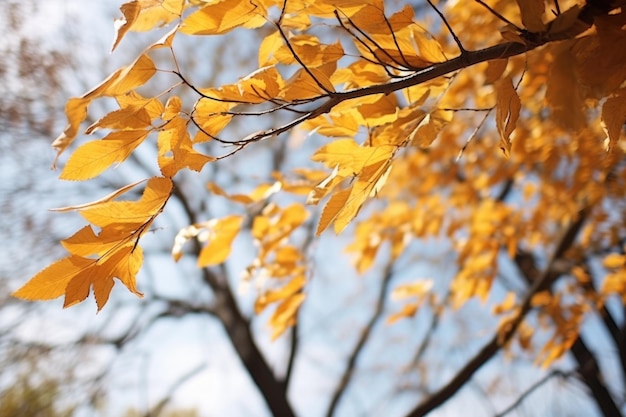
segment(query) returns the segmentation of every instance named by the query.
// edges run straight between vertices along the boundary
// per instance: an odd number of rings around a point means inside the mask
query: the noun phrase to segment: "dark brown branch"
[[[435,333],[439,326],[444,309],[442,307],[446,305],[450,299],[449,291],[442,299],[438,306],[433,305],[432,308],[433,311],[431,321],[428,329],[424,337],[418,347],[412,359],[410,367],[413,368],[417,367],[428,348],[432,342]]]
[[[337,11],[334,12],[341,26],[345,30],[357,41],[367,49],[378,62],[381,65],[386,68],[388,67],[399,71],[403,69],[403,67],[412,70],[419,70],[419,69],[409,64],[406,60],[398,44],[396,43],[397,49],[401,56],[404,60],[405,64],[396,60],[389,52],[383,48],[370,36],[356,25],[349,17],[344,15],[345,18],[349,23],[360,35],[371,43],[381,51],[389,60],[399,66],[396,66],[382,62],[378,57],[375,50],[362,39],[351,31],[341,20]],[[396,40],[394,34],[394,41]]]
[[[603,379],[596,359],[594,355],[587,347],[581,335],[580,334],[570,349],[570,351],[578,363],[578,372],[583,383],[585,383],[590,390],[593,398],[601,411],[605,417],[616,416],[622,415],[618,407],[607,388]],[[531,254],[526,253],[522,253],[515,258],[519,271],[529,285],[535,280],[538,272],[535,261]],[[619,337],[613,336],[617,347],[621,355],[623,350]],[[610,331],[611,322],[603,321]]]
[[[535,391],[542,386],[551,379],[555,377],[566,378],[571,376],[571,374],[564,372],[560,370],[554,370],[546,375],[534,383],[529,387],[511,404],[505,409],[493,417],[503,417],[505,416],[514,410],[529,396]]]
[[[376,324],[382,316],[386,299],[389,291],[389,285],[393,276],[393,262],[390,260],[385,269],[384,274],[379,293],[374,310],[370,318],[362,330],[358,339],[347,361],[346,367],[337,386],[334,391],[331,400],[326,416],[330,417],[334,415],[341,399],[355,372],[356,363]]]
[[[426,0],[430,6],[438,15],[443,22],[453,38],[459,49],[461,55],[467,52],[462,43],[450,25],[447,19],[431,0]]]
[[[202,371],[206,368],[206,364],[201,364],[179,378],[174,384],[170,386],[167,393],[156,405],[146,412],[145,417],[158,417],[162,413],[164,409],[171,400],[174,393],[185,383],[191,379]]]
[[[507,327],[497,334],[471,359],[456,374],[449,382],[408,413],[406,417],[422,417],[444,403],[469,381],[473,374],[492,358],[501,348],[509,342],[526,315],[531,309],[531,299],[537,293],[549,287],[556,277],[553,271],[554,265],[573,244],[589,213],[589,208],[586,208],[579,213],[578,219],[569,226],[559,241],[546,267],[539,278],[533,282],[519,308],[519,312],[511,321]]]
[[[581,376],[583,381],[591,391],[591,393],[604,417],[620,417],[622,414],[614,399],[608,390],[604,381],[596,359],[593,353],[589,349],[580,335],[572,346],[571,351],[578,364],[578,371]]]
[[[296,60],[308,75],[312,78],[319,88],[320,88],[328,94],[332,94],[334,92],[328,89],[325,85],[318,80],[318,79],[308,67],[301,59],[291,44],[287,36],[284,32],[281,26],[277,24],[276,26],[280,34],[295,60]]]
[[[212,310],[223,326],[237,354],[265,401],[273,416],[296,417],[286,397],[286,385],[276,377],[256,343],[253,337],[249,321],[242,313],[227,281],[208,268],[201,269],[203,281],[212,289],[215,299],[212,306]],[[181,203],[190,223],[197,223],[199,220],[196,213],[189,205],[185,196],[178,187],[174,187],[174,194]],[[201,246],[194,240],[194,254],[198,254]]]

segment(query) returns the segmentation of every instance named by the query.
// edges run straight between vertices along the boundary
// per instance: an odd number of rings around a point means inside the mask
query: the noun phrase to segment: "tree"
[[[430,374],[409,384],[412,393],[419,392],[422,400],[395,413],[414,416],[425,415],[447,402],[499,353],[535,361],[551,371],[519,394],[512,408],[552,377],[581,380],[602,415],[619,416],[624,403],[619,393],[626,374],[623,310],[626,268],[623,182],[626,176],[621,136],[626,119],[624,2],[595,0],[584,3],[528,1],[422,3],[400,6],[374,1],[248,0],[213,2],[153,1],[122,4],[113,50],[127,33],[169,25],[169,30],[129,65],[117,71],[88,93],[67,102],[68,126],[53,144],[60,154],[72,145],[94,101],[116,102],[117,109],[103,113],[84,133],[110,132],[75,148],[60,173],[63,180],[89,180],[139,155],[155,139],[152,164],[139,160],[146,172],[159,171],[93,202],[59,209],[77,212],[90,223],[62,242],[69,255],[40,272],[13,294],[29,300],[65,297],[65,307],[80,303],[93,293],[99,310],[107,303],[116,278],[133,293],[141,295],[135,278],[145,258],[139,240],[153,230],[158,235],[157,219],[174,205],[175,214],[188,217],[173,241],[173,260],[195,259],[209,296],[201,300],[166,297],[159,317],[199,314],[217,317],[272,414],[289,416],[297,413],[288,394],[301,336],[301,313],[311,301],[318,271],[328,261],[310,253],[317,239],[329,239],[327,227],[352,239],[344,248],[352,254],[356,271],[378,273],[379,292],[328,401],[327,416],[337,413],[381,318],[399,327],[413,316],[431,319],[419,342],[404,345],[411,371],[417,374],[444,316],[466,312],[475,299],[483,301],[499,323],[488,325],[490,337],[473,341],[471,354],[443,381]],[[175,43],[180,37],[252,32],[258,39],[258,67],[246,76],[207,86],[193,80],[179,64]],[[426,251],[421,241],[453,252],[454,274],[409,280],[400,274]],[[273,370],[253,331],[254,315],[268,316],[273,339],[290,339],[282,371]],[[610,373],[590,344],[600,331],[607,333],[621,368],[618,376]],[[191,186],[189,171],[211,174],[204,196]],[[271,157],[251,165],[251,150],[271,150]],[[388,295],[400,299],[391,306],[395,314],[386,314]],[[241,296],[236,289],[242,282],[254,288]],[[141,197],[123,199],[143,186]],[[589,331],[582,325],[592,319],[598,324]],[[144,98],[147,85],[160,91]],[[312,162],[302,161],[301,153],[309,153]],[[575,364],[564,369],[568,357]]]

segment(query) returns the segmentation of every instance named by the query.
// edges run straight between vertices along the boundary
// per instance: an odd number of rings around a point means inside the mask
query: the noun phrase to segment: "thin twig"
[[[517,30],[521,32],[523,31],[523,30],[514,24],[494,9],[482,0],[474,0],[490,11],[491,13],[504,22],[513,27]]]
[[[509,342],[532,307],[531,301],[535,294],[549,288],[555,278],[554,265],[573,244],[588,216],[592,207],[585,207],[579,213],[577,220],[569,225],[558,242],[554,251],[540,277],[534,281],[528,290],[526,296],[519,307],[515,316],[502,331],[497,332],[487,344],[459,370],[451,380],[408,413],[406,417],[423,417],[444,403],[463,387],[471,377],[499,351],[504,346]]]
[[[427,0],[428,3],[431,7],[439,16],[445,25],[452,36],[460,51],[461,55],[462,55],[468,52],[467,51],[462,44],[462,43],[450,25],[446,18],[441,12],[434,4],[431,0]]]
[[[571,377],[571,374],[560,370],[556,369],[546,375],[527,388],[515,401],[502,411],[494,415],[494,417],[503,417],[505,416],[514,410],[529,396],[536,390],[551,379],[556,376],[563,378]]]
[[[304,63],[295,50],[291,44],[287,36],[280,25],[276,25],[277,28],[287,47],[290,51],[295,60],[297,61],[304,70],[314,81],[318,86],[320,88],[329,95],[334,94],[334,91],[329,89],[321,83],[317,77],[313,73],[310,68],[306,65]]]
[[[394,275],[393,270],[393,262],[390,261],[385,268],[384,275],[374,310],[372,315],[362,330],[356,344],[353,349],[347,361],[346,368],[338,384],[333,393],[329,407],[326,413],[326,417],[330,417],[334,415],[341,399],[354,374],[357,360],[362,352],[371,334],[374,327],[383,315],[385,302],[389,291],[389,285]]]

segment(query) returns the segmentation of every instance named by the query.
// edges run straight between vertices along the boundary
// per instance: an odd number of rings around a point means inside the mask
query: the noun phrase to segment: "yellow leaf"
[[[102,84],[105,88],[101,95],[116,96],[124,94],[146,83],[156,72],[156,68],[153,62],[147,54],[141,54],[134,63],[129,66],[122,69],[117,76],[110,80],[110,83],[106,84]]]
[[[514,88],[510,76],[500,80],[494,83],[496,90],[496,104],[497,108],[496,119],[496,123],[500,137],[500,147],[506,157],[510,157],[510,151],[511,147],[510,136],[515,129],[521,108],[521,102]]]
[[[306,203],[308,205],[315,205],[331,191],[337,185],[345,178],[342,176],[338,176],[338,166],[336,166],[328,177],[323,180],[319,183],[308,193]]]
[[[259,47],[258,64],[259,68],[274,64],[277,62],[273,55],[274,55],[276,51],[280,49],[284,42],[282,37],[278,30],[273,32],[269,35],[264,38]]]
[[[298,69],[294,75],[290,79],[285,82],[285,85],[279,95],[283,100],[297,100],[315,97],[328,93],[326,91],[335,92],[334,87],[328,75],[316,68],[311,68],[308,72],[303,69]]]
[[[136,276],[142,266],[143,260],[143,252],[141,246],[135,245],[137,246],[127,246],[125,250],[127,252],[121,252],[125,255],[117,262],[113,271],[113,275],[121,281],[126,287],[130,291],[141,298],[144,295],[136,289]],[[96,300],[98,300],[97,293],[96,295]],[[99,302],[99,308],[102,308]]]
[[[543,22],[543,15],[545,11],[545,7],[544,0],[516,0],[520,9],[522,22],[525,28],[531,32],[542,32],[546,29],[546,25]]]
[[[182,169],[187,168],[200,172],[206,163],[213,162],[216,158],[202,154],[193,149],[192,143],[187,128],[187,121],[175,116],[171,117],[176,117],[167,124],[165,129],[159,133],[157,142],[158,152],[158,163],[162,173],[165,176],[172,177]]]
[[[88,127],[85,132],[86,134],[90,134],[101,128],[118,129],[124,130],[129,129],[144,129],[151,126],[152,119],[148,111],[144,107],[134,106],[130,106],[109,113]]]
[[[402,310],[389,316],[386,320],[387,324],[393,324],[401,319],[411,317],[415,315],[419,307],[419,304],[408,304],[403,306]]]
[[[90,226],[85,226],[69,238],[62,240],[61,243],[66,250],[72,254],[83,257],[88,257],[94,255],[102,256],[127,237],[126,235],[122,234],[115,230],[104,228],[100,233],[96,235]]]
[[[452,119],[454,112],[437,109],[430,113],[426,114],[419,122],[416,127],[409,136],[410,144],[421,147],[429,147],[443,129]]]
[[[626,257],[623,255],[615,253],[614,253],[607,255],[604,259],[603,263],[604,267],[611,269],[622,268],[626,265]]]
[[[209,228],[209,232],[208,243],[201,251],[198,258],[198,266],[201,267],[220,264],[226,260],[230,254],[232,243],[240,230],[243,219],[242,216],[232,215],[215,221]]]
[[[102,198],[95,201],[78,205],[72,206],[68,206],[60,208],[50,209],[50,211],[61,212],[65,212],[77,210],[100,204],[106,202],[110,201],[121,195],[122,195],[139,184],[147,180],[144,179],[125,186],[113,192]]]
[[[22,299],[31,300],[49,300],[57,298],[64,294],[68,284],[72,279],[83,271],[87,269],[93,264],[95,264],[95,260],[87,259],[73,255],[57,261],[38,273],[23,286],[11,295]]]
[[[278,289],[268,291],[257,298],[255,305],[255,313],[259,314],[269,305],[273,303],[290,298],[304,287],[306,281],[304,275],[299,275],[291,280],[284,286]]]
[[[217,195],[223,196],[232,201],[243,204],[249,204],[255,202],[252,198],[247,195],[243,194],[229,194],[226,192],[216,184],[212,182],[207,183],[207,188],[212,192]]]
[[[372,127],[394,122],[398,117],[398,112],[399,110],[397,100],[395,95],[382,95],[376,102],[369,104],[361,104],[357,109],[363,120],[363,124],[367,126]]]
[[[340,139],[332,142],[322,147],[316,151],[312,158],[313,161],[322,162],[329,168],[334,168],[339,167],[339,175],[345,176],[350,175],[359,174],[366,165],[372,165],[381,161],[388,160],[391,156],[396,148],[394,146],[386,145],[377,146],[373,147],[369,146],[360,146],[352,139]]]
[[[491,60],[487,62],[487,69],[485,72],[485,84],[487,85],[492,84],[500,78],[504,72],[508,64],[508,59],[494,59],[496,60]]]
[[[237,27],[254,28],[260,27],[267,22],[266,16],[267,12],[259,5],[247,0],[221,0],[208,5],[188,16],[183,22],[180,32],[191,35],[214,35],[226,33]]]
[[[273,54],[277,61],[286,65],[297,63],[295,56],[309,69],[322,67],[330,63],[334,63],[344,56],[344,52],[340,43],[336,43],[328,45],[322,44],[317,37],[310,35],[298,35],[289,37],[289,42],[290,48],[281,42],[281,46]]]
[[[159,177],[153,177],[148,182],[140,200],[135,202],[127,201],[110,201],[78,209],[79,213],[88,221],[92,224],[103,228],[109,226],[130,229],[134,227],[141,227],[164,208],[165,204],[169,198],[172,190],[173,183],[169,178]]]
[[[608,98],[602,107],[602,119],[607,131],[611,147],[616,144],[626,123],[626,88],[618,89],[615,94]]]
[[[108,300],[112,288],[114,284],[113,278],[118,278],[134,293],[139,296],[143,295],[137,291],[135,283],[135,277],[143,261],[143,257],[141,249],[133,243],[130,242],[122,246],[118,247],[104,256],[90,264],[89,268],[74,276],[68,284],[65,290],[65,298],[64,307],[68,307],[81,302],[88,296],[91,289],[93,289],[98,311],[102,309]]]
[[[510,311],[515,305],[516,294],[510,290],[507,294],[504,300],[499,304],[494,306],[492,310],[492,314],[497,315]]]
[[[166,103],[162,118],[165,121],[169,121],[173,119],[178,116],[181,111],[182,107],[182,102],[179,96],[173,96],[169,97]]]
[[[110,133],[104,139],[89,142],[79,147],[70,157],[60,176],[61,179],[70,180],[86,180],[97,176],[103,172],[114,163],[126,160],[130,155],[143,141],[151,131],[145,130],[124,130]]]
[[[124,36],[133,24],[139,15],[141,8],[140,3],[136,1],[132,1],[124,4],[120,7],[123,17],[114,20],[114,25],[116,32],[116,34],[111,50],[112,53],[116,48]]]
[[[300,292],[288,298],[277,307],[269,322],[272,329],[272,340],[276,339],[286,331],[290,327],[296,323],[296,318],[298,310],[305,298],[304,294]]]
[[[358,213],[367,198],[376,194],[381,189],[385,182],[391,166],[390,160],[383,160],[364,168],[357,178],[353,186],[349,197],[340,211],[336,216],[334,222],[334,231],[339,235]]]
[[[127,67],[119,69],[112,74],[100,84],[79,98],[71,98],[66,105],[65,111],[68,121],[68,125],[60,136],[56,138],[52,145],[57,152],[57,159],[62,152],[71,144],[77,135],[80,124],[87,117],[87,108],[94,99],[104,96],[120,96],[141,85],[148,81],[156,72],[156,68],[153,62],[146,54],[142,54],[134,63]]]
[[[429,63],[434,63],[443,62],[447,60],[447,58],[443,52],[441,45],[434,39],[430,39],[428,38],[417,30],[413,30],[413,38],[418,47],[419,51],[419,56],[423,59]]]
[[[351,192],[350,188],[336,192],[332,195],[326,204],[322,212],[317,228],[316,232],[316,236],[319,236],[329,225],[337,216],[339,212],[343,209],[349,197]]]
[[[392,299],[403,299],[411,297],[422,297],[428,293],[432,289],[434,282],[430,279],[423,279],[417,281],[406,284],[401,285],[394,289],[391,295]]]
[[[342,16],[351,17],[369,3],[371,3],[379,6],[380,10],[383,10],[383,3],[379,0],[370,1],[356,0],[335,0],[331,2],[303,0],[291,0],[286,3],[287,7],[286,11],[289,13],[298,14],[306,13],[310,15],[325,18],[335,18],[335,12],[340,11]]]
[[[235,104],[202,98],[195,105],[193,113],[194,121],[201,127],[202,131],[194,138],[193,142],[196,143],[206,142],[219,134],[228,124],[232,118],[232,115],[223,113],[230,110]],[[220,97],[222,92],[217,92],[216,96]],[[203,94],[206,94],[211,92],[203,91]]]
[[[135,31],[148,31],[158,27],[164,26],[181,16],[186,6],[186,2],[183,0],[137,0],[141,6],[140,14],[133,23],[130,30]]]

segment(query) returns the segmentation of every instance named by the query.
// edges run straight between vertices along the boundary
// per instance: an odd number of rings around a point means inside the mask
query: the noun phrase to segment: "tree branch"
[[[203,268],[201,271],[204,282],[213,290],[215,301],[210,310],[221,322],[238,356],[263,397],[272,415],[284,417],[296,417],[287,399],[285,384],[276,377],[256,343],[252,334],[249,321],[242,313],[227,280],[222,279],[209,268]],[[179,199],[190,223],[198,223],[197,213],[189,206],[186,197],[176,186],[173,194]],[[197,240],[193,240],[193,251],[196,256],[200,253],[200,246]]]
[[[589,350],[581,336],[579,336],[572,346],[571,351],[579,366],[578,371],[584,382],[589,388],[596,403],[601,412],[604,417],[618,417],[623,415],[620,410],[605,384],[596,359],[593,353]]]
[[[465,365],[448,383],[408,413],[406,417],[422,417],[441,405],[453,396],[460,388],[464,386],[474,373],[493,357],[500,349],[510,341],[518,327],[531,308],[531,299],[537,293],[549,287],[557,276],[553,272],[553,266],[573,244],[588,215],[591,208],[587,207],[580,212],[577,220],[569,225],[556,247],[546,267],[539,278],[534,281],[522,303],[517,314],[503,331],[496,335],[471,359]]]
[[[326,413],[326,417],[330,417],[335,414],[337,407],[351,380],[355,370],[357,360],[369,338],[375,325],[381,318],[384,310],[384,306],[389,290],[389,285],[393,276],[393,262],[390,261],[385,268],[384,275],[374,310],[372,315],[363,329],[347,361],[346,368],[332,396],[330,404]]]
[[[622,415],[604,382],[596,359],[594,355],[588,348],[580,333],[571,348],[570,351],[578,363],[578,372],[582,380],[590,390],[593,398],[604,416],[606,417]],[[522,275],[528,284],[533,282],[538,272],[534,258],[529,254],[517,255],[515,260]],[[610,315],[603,318],[603,322],[612,336],[616,347],[620,353],[620,358],[622,361],[622,368],[624,368],[624,364],[622,356],[623,352],[623,346],[620,338],[617,334],[617,328]],[[592,282],[587,285],[595,291]],[[604,313],[609,314],[605,306]]]
[[[563,378],[571,377],[571,374],[564,372],[560,370],[554,370],[549,373],[534,383],[529,387],[511,404],[507,408],[500,412],[493,417],[504,417],[519,406],[524,400],[536,390],[542,386],[551,379],[556,376]]]

